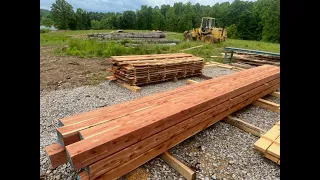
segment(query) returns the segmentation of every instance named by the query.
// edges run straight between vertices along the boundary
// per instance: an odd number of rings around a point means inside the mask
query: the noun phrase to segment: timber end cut
[[[280,121],[279,121],[268,131],[263,135],[261,136],[259,140],[254,143],[254,148],[260,151],[261,152],[269,159],[280,165]]]
[[[62,126],[58,128],[59,138],[64,143],[65,153],[69,162],[75,170],[83,168],[85,171],[81,172],[78,177],[79,180],[88,179],[116,179],[126,174],[163,153],[192,136],[198,133],[235,112],[249,105],[253,102],[262,97],[273,92],[280,87],[280,68],[275,66],[267,65],[240,71],[227,75],[192,84],[168,91],[155,94],[112,106],[104,107],[74,116],[64,118],[60,120]],[[182,165],[175,167],[191,179],[194,177],[191,171],[185,171],[185,168],[181,169]]]
[[[192,76],[201,75],[204,64],[204,59],[199,57],[193,56],[192,54],[178,53],[172,54],[160,54],[142,55],[120,56],[111,56],[112,64],[111,71],[113,75],[117,80],[130,86],[138,86],[153,83],[168,81]]]
[[[45,147],[45,152],[46,150],[47,155],[49,158],[52,168],[55,168],[66,163],[67,162],[67,158],[65,148],[58,143],[57,144],[53,144],[49,146]]]

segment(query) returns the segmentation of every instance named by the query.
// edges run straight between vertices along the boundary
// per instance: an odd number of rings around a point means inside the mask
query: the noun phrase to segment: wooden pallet
[[[280,165],[280,121],[279,121],[268,131],[263,135],[262,135],[260,139],[254,143],[254,148],[260,151],[261,152],[269,159]]]

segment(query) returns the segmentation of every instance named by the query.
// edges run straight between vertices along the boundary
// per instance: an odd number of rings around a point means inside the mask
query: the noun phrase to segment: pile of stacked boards
[[[254,145],[255,149],[259,150],[260,151],[269,159],[280,165],[280,121],[279,121],[267,132],[263,135],[262,135],[258,141],[256,141]]]
[[[127,33],[123,32],[103,33],[97,33],[89,34],[87,35],[89,39],[94,39],[106,41],[110,41],[112,40],[120,42],[122,41],[122,43],[125,42],[121,40],[127,40],[127,43],[124,44],[130,44],[130,43],[134,44],[151,43],[163,44],[168,43],[175,43],[175,44],[180,42],[180,40],[176,39],[168,39],[164,38],[166,37],[165,33],[164,33],[160,31],[153,31],[155,32],[143,33]]]
[[[77,170],[83,168],[83,171],[79,173],[78,180],[99,179],[115,179],[124,175],[206,128],[213,124],[264,96],[271,93],[280,87],[280,68],[275,66],[266,65],[257,67],[182,87],[172,90],[155,94],[112,106],[101,108],[59,120],[60,127],[57,127],[58,143],[45,148],[53,166],[55,167],[69,161],[72,167]]]
[[[272,56],[257,54],[245,53],[241,53],[239,52],[233,55],[234,62],[236,62],[244,65],[247,64],[253,66],[260,66],[266,64],[274,65],[276,66],[280,66],[280,57],[276,56]]]
[[[142,85],[152,83],[165,81],[172,80],[179,78],[193,76],[197,75],[201,75],[204,64],[204,59],[191,54],[179,53],[173,54],[161,54],[143,55],[121,56],[111,56],[111,60],[112,64],[111,71],[117,79],[122,82],[126,83],[130,85]]]
[[[159,32],[141,33],[127,33],[122,32],[118,33],[98,33],[88,34],[88,37],[99,37],[105,39],[112,39],[116,40],[121,39],[131,39],[144,38],[142,39],[149,38],[164,38],[166,37],[164,33],[163,32]]]

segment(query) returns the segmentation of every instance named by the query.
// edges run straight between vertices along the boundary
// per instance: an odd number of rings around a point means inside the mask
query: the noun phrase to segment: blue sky
[[[72,5],[74,9],[80,8],[84,9],[88,11],[101,12],[122,12],[127,10],[131,10],[136,11],[134,10],[140,9],[141,5],[146,5],[154,7],[156,5],[160,7],[163,4],[168,4],[172,5],[176,2],[181,2],[185,3],[189,1],[193,4],[200,3],[198,4],[205,5],[213,5],[218,2],[219,3],[229,1],[227,2],[231,2],[234,0],[67,0],[68,3]],[[56,1],[54,0],[40,0],[40,8],[49,10],[51,9],[51,5]]]

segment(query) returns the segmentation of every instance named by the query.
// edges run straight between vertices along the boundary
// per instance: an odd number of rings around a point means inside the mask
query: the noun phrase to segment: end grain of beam
[[[45,152],[46,150],[47,155],[49,158],[52,168],[55,168],[68,162],[65,148],[58,143],[57,144],[53,144],[49,146],[45,147]]]

